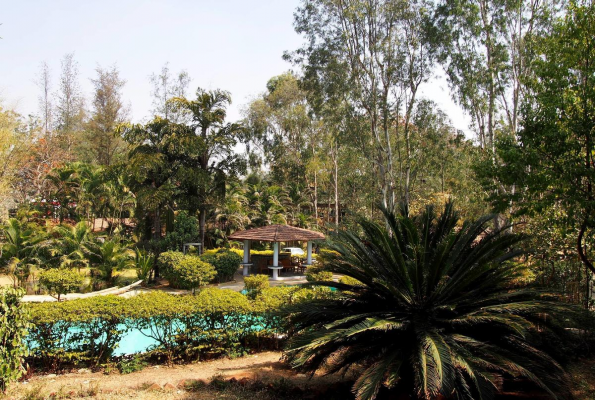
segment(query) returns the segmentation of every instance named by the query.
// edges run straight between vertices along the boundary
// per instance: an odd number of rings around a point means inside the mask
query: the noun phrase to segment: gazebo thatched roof
[[[238,231],[229,236],[229,239],[234,240],[248,240],[272,242],[305,241],[321,240],[325,239],[325,235],[319,232],[309,230],[285,225],[268,225],[270,226],[261,227],[242,231]]]

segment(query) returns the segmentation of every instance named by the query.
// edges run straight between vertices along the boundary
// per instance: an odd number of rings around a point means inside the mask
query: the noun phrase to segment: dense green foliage
[[[214,266],[217,274],[216,279],[219,282],[224,282],[232,280],[233,276],[238,269],[240,264],[242,261],[242,257],[235,252],[223,250],[222,252],[221,250],[214,254],[202,255],[200,259]]]
[[[54,269],[49,269],[42,272],[39,277],[39,284],[46,288],[49,294],[53,296],[57,296],[57,300],[60,301],[61,295],[77,291],[83,282],[83,277],[76,271],[72,269],[58,268],[52,268]]]
[[[522,253],[513,249],[523,237],[498,230],[486,230],[486,224],[494,217],[488,216],[457,228],[458,216],[449,203],[441,216],[436,216],[431,208],[418,217],[396,216],[386,211],[386,227],[364,220],[360,222],[362,237],[350,232],[340,232],[330,247],[337,252],[325,255],[326,270],[348,276],[361,282],[355,285],[329,282],[324,285],[344,290],[339,298],[301,303],[286,309],[293,333],[286,355],[295,367],[311,371],[324,367],[327,372],[346,371],[356,365],[365,368],[353,386],[358,399],[373,399],[382,385],[420,399],[434,399],[440,396],[470,399],[488,398],[499,385],[498,376],[523,378],[534,383],[555,398],[564,397],[565,381],[563,368],[539,346],[543,337],[561,335],[554,341],[561,344],[569,333],[559,328],[570,322],[577,309],[543,292],[518,285],[519,265],[509,262]]]
[[[0,104],[0,271],[31,294],[41,289],[58,297],[79,288],[84,291],[118,284],[117,273],[133,268],[147,286],[163,275],[173,287],[196,291],[209,283],[231,280],[243,258],[239,243],[227,239],[234,231],[282,223],[329,233],[335,252],[323,252],[305,274],[310,288],[269,288],[266,276],[245,277],[246,295],[206,288],[194,296],[173,297],[157,292],[127,300],[109,297],[33,307],[34,328],[29,337],[34,362],[55,368],[75,363],[100,364],[108,361],[125,331],[138,328],[158,342],[154,354],[172,360],[225,354],[232,357],[286,332],[282,319],[271,311],[287,305],[294,336],[287,354],[297,367],[311,370],[363,368],[355,387],[358,398],[373,398],[381,386],[419,398],[489,398],[500,377],[529,381],[554,395],[563,396],[562,371],[554,359],[565,347],[563,327],[572,326],[575,310],[557,302],[548,289],[559,290],[566,301],[593,308],[595,265],[595,4],[585,0],[498,1],[494,0],[301,0],[294,14],[294,29],[305,40],[297,50],[284,54],[294,69],[270,78],[242,110],[242,120],[227,122],[232,93],[221,89],[188,91],[190,79],[186,71],[172,77],[166,64],[159,75],[152,75],[154,110],[139,123],[130,122],[122,91],[125,83],[116,68],[97,68],[90,102],[85,102],[73,53],[62,59],[59,88],[52,88],[50,68],[44,63],[37,81],[41,90],[39,113],[26,118]],[[444,75],[452,98],[468,118],[470,131],[449,119],[434,89]],[[13,350],[0,348],[0,388],[20,374],[19,338]],[[498,213],[471,223],[460,223],[450,205],[454,200],[467,221],[491,211]],[[200,242],[202,255],[179,253],[187,242]],[[0,325],[0,339],[24,333],[18,322],[14,329]],[[272,254],[270,244],[253,242],[251,255]],[[124,358],[119,366],[124,373],[143,365],[137,359]],[[17,292],[3,292],[13,305],[4,309],[21,312]],[[444,215],[437,217],[425,207],[447,205]],[[531,251],[515,262],[515,245]],[[525,242],[512,233],[532,235]],[[392,215],[403,204],[403,216]],[[344,274],[336,283],[332,273]]]
[[[184,211],[179,212],[175,218],[173,231],[167,232],[160,247],[163,251],[181,251],[184,243],[195,243],[198,239],[199,234],[198,225],[198,219],[189,215]]]
[[[245,276],[244,279],[245,290],[247,290],[250,297],[254,297],[265,289],[269,287],[269,276],[264,274],[255,274],[257,275]]]
[[[332,281],[333,277],[333,273],[324,269],[324,262],[319,262],[315,264],[308,267],[307,268],[305,273],[307,281],[309,282],[328,281]]]
[[[213,280],[217,274],[215,268],[207,262],[202,261],[200,257],[192,254],[185,255],[180,252],[169,251],[160,254],[157,262],[162,274],[169,282],[172,287],[195,290],[197,288],[205,285]]]
[[[539,58],[533,63],[534,75],[526,83],[527,94],[520,110],[523,125],[514,138],[503,138],[498,145],[498,154],[503,163],[493,168],[486,181],[493,185],[495,176],[497,185],[515,185],[519,190],[496,193],[492,199],[497,210],[504,210],[511,205],[514,215],[531,216],[532,230],[557,247],[553,255],[546,246],[540,246],[540,253],[548,256],[545,262],[537,259],[536,264],[543,269],[550,267],[560,255],[573,248],[584,267],[589,269],[588,277],[595,273],[592,251],[592,233],[595,226],[595,199],[593,189],[595,182],[594,156],[595,142],[595,49],[593,41],[595,33],[595,6],[591,3],[572,2],[561,20],[555,21],[552,31],[538,39],[534,49]],[[572,260],[565,261],[559,267],[571,269],[573,275],[581,275],[581,270],[572,265]],[[545,222],[541,216],[547,216]]]
[[[166,277],[172,287],[192,290],[193,292],[199,287],[204,286],[213,280],[217,273],[214,267],[210,264],[201,260],[198,256],[188,255],[183,258],[180,262],[174,265]]]
[[[30,327],[29,322],[29,312],[27,307],[21,303],[21,298],[23,294],[22,290],[8,288],[0,289],[0,394],[4,391],[9,383],[16,380],[22,376],[25,371],[24,358],[28,353],[25,344],[25,338]]]

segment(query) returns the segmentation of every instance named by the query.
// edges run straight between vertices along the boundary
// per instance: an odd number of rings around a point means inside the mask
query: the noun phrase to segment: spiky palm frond
[[[70,268],[74,267],[79,268],[85,267],[89,264],[85,254],[85,246],[93,240],[92,229],[86,222],[82,221],[73,226],[58,225],[54,228],[54,232],[59,237],[49,243],[51,254],[60,254],[60,266]]]
[[[340,289],[342,294],[337,298],[293,305],[286,309],[293,335],[286,350],[287,358],[294,367],[309,371],[345,372],[352,367],[362,369],[353,389],[358,399],[373,399],[383,385],[405,390],[418,399],[454,398],[461,399],[490,399],[498,384],[498,376],[523,378],[534,383],[555,398],[564,397],[563,369],[554,359],[533,345],[532,338],[538,334],[536,326],[542,331],[575,315],[575,309],[538,290],[516,287],[512,284],[520,272],[511,260],[521,253],[513,249],[523,237],[486,228],[492,215],[458,226],[458,216],[449,203],[440,217],[430,207],[418,218],[394,215],[385,211],[386,227],[366,220],[360,221],[361,237],[352,232],[341,232],[329,245],[332,251],[324,260],[327,270],[357,279],[361,284],[354,285],[328,282],[322,284]]]
[[[12,279],[15,286],[19,283],[22,283],[28,279],[32,267],[40,265],[44,262],[39,253],[40,245],[46,238],[45,232],[34,225],[14,218],[10,218],[1,230],[6,241],[0,245],[0,269],[4,269]]]
[[[108,283],[113,282],[113,272],[116,271],[134,267],[134,252],[123,244],[116,238],[112,238],[103,242],[91,242],[85,245],[85,255],[89,260],[94,270],[98,272],[100,279]]]

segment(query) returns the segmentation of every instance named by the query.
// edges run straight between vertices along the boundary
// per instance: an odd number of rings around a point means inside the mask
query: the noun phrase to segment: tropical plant
[[[147,283],[151,281],[153,276],[155,261],[155,256],[154,256],[147,252],[137,248],[135,251],[135,262],[137,277],[143,281],[143,283]]]
[[[515,286],[515,278],[520,274],[518,264],[509,262],[522,252],[512,249],[523,237],[488,228],[491,215],[458,226],[458,215],[449,202],[441,216],[436,216],[431,206],[418,217],[408,217],[405,209],[399,217],[384,210],[386,225],[360,220],[361,238],[355,232],[341,231],[329,245],[334,252],[325,253],[325,269],[358,280],[358,284],[326,282],[322,285],[338,288],[342,295],[336,299],[311,301],[286,308],[292,335],[286,351],[287,358],[295,368],[314,371],[324,367],[326,372],[346,371],[355,366],[362,369],[353,389],[357,399],[373,399],[383,385],[393,390],[407,393],[418,399],[456,398],[461,399],[487,399],[498,386],[500,377],[513,377],[532,382],[556,399],[564,390],[564,371],[558,363],[536,345],[536,338],[545,333],[556,335],[556,326],[573,315],[575,308],[535,289]]]
[[[69,164],[64,166],[53,169],[46,177],[51,185],[51,192],[52,200],[57,201],[59,217],[61,223],[65,218],[70,217],[72,204],[76,201],[80,185],[80,182],[77,178],[77,166],[74,164]]]
[[[50,295],[56,296],[57,301],[61,301],[61,295],[74,292],[80,287],[83,282],[83,277],[76,271],[72,269],[58,268],[52,268],[41,272],[39,279],[39,283],[46,288]]]
[[[271,185],[267,182],[258,182],[253,184],[249,184],[246,195],[250,205],[250,210],[252,225],[258,227],[273,224],[286,224],[287,220],[285,216],[285,209],[284,205],[287,201],[287,196],[283,188],[275,185]]]
[[[230,93],[222,90],[206,90],[198,88],[196,92],[196,99],[192,100],[182,97],[177,97],[170,100],[174,111],[183,113],[188,117],[188,121],[181,130],[186,132],[186,136],[175,138],[185,149],[178,154],[181,161],[181,165],[178,176],[182,192],[179,202],[185,204],[191,214],[198,210],[199,220],[199,241],[204,249],[207,224],[206,219],[208,214],[219,205],[223,203],[228,176],[244,173],[245,169],[244,160],[234,152],[234,146],[244,137],[244,130],[241,125],[234,123],[226,123],[227,108],[231,101]]]
[[[91,229],[85,221],[81,221],[74,226],[59,225],[54,229],[59,238],[53,241],[55,250],[60,256],[60,267],[75,267],[79,269],[88,265],[88,261],[85,255],[85,247],[93,238]]]
[[[32,224],[12,218],[7,221],[2,230],[5,238],[5,243],[2,245],[0,253],[0,260],[4,269],[12,280],[15,288],[20,284],[25,283],[31,272],[31,267],[41,264],[38,255],[38,246],[44,239],[44,233]]]
[[[247,293],[248,297],[253,299],[265,289],[270,286],[269,281],[269,276],[264,274],[255,274],[257,275],[245,276],[244,279],[244,289]]]
[[[113,281],[113,272],[116,271],[134,267],[134,262],[132,250],[121,244],[117,238],[112,238],[103,242],[94,242],[86,246],[86,254],[94,271],[97,273],[99,280],[111,284]]]
[[[139,215],[145,220],[151,220],[149,224],[145,224],[144,238],[160,239],[162,234],[161,221],[161,213],[176,193],[176,187],[172,181],[176,171],[175,155],[172,149],[178,149],[177,142],[179,138],[176,134],[176,130],[164,119],[158,117],[144,125],[125,125],[119,128],[119,132],[129,144],[133,146],[128,155],[127,172],[130,178],[131,189],[134,194],[139,211]]]

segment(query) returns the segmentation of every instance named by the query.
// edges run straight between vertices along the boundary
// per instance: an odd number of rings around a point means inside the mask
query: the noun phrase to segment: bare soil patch
[[[340,376],[316,376],[310,380],[309,376],[292,371],[288,365],[282,362],[280,352],[265,352],[234,359],[224,359],[173,366],[160,365],[150,366],[141,371],[123,375],[116,371],[110,373],[81,370],[73,373],[41,375],[35,375],[26,381],[13,384],[5,398],[24,399],[90,398],[113,399],[133,398],[146,399],[239,399],[256,398],[263,400],[278,398],[304,398],[303,393],[316,394],[342,380]],[[306,392],[292,393],[290,388],[299,388]],[[283,397],[279,397],[279,392],[283,393],[284,385],[288,391]],[[207,385],[214,380],[213,384]]]

